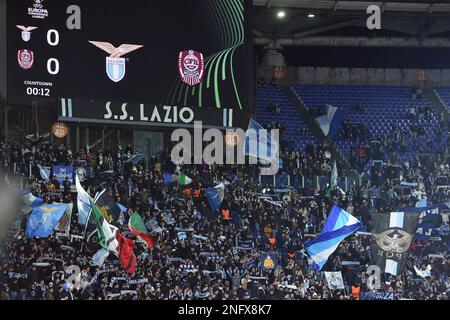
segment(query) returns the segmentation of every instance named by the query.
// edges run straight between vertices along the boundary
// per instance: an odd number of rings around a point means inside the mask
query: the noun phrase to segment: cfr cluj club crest
[[[17,25],[17,29],[18,28],[23,31],[21,32],[22,40],[26,42],[30,41],[31,37],[31,31],[32,31],[38,28],[36,27],[31,27],[33,26],[27,27],[21,25]]]
[[[180,52],[179,57],[179,71],[181,79],[183,82],[191,86],[194,86],[202,82],[204,75],[205,65],[203,55],[202,53],[190,50]]]
[[[106,72],[109,78],[114,82],[119,82],[125,77],[126,69],[126,59],[121,57],[144,46],[139,45],[123,44],[117,48],[112,45],[112,44],[105,42],[89,41],[90,43],[99,48],[111,55],[106,58]]]
[[[26,70],[31,69],[34,63],[34,55],[33,51],[25,49],[23,49],[18,51],[18,55],[17,55],[19,66],[24,69]]]

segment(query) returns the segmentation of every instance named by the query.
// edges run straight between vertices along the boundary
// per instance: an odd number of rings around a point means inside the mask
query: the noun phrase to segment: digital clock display
[[[51,90],[47,88],[29,87],[27,87],[26,90],[26,95],[31,96],[52,97],[51,96]]]

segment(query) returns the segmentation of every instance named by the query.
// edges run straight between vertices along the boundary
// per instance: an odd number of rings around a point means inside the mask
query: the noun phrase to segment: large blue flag
[[[208,202],[214,211],[218,211],[220,208],[224,199],[225,191],[225,187],[224,183],[222,183],[218,185],[218,186],[206,189],[205,192]]]
[[[28,220],[26,231],[26,235],[29,237],[47,238],[51,235],[53,231],[60,221],[62,217],[65,213],[67,209],[67,204],[53,204],[49,205],[45,205],[38,207],[34,208]]]
[[[246,133],[246,138],[244,148],[244,155],[249,156],[271,162],[275,160],[277,156],[277,152],[279,148],[278,140],[272,139],[272,135],[258,123],[251,118],[248,129]]]
[[[305,243],[305,247],[314,262],[313,267],[317,270],[321,270],[327,261],[330,255],[333,254],[340,244],[345,238],[358,230],[361,226],[361,222],[349,213],[342,209],[336,205],[334,205],[329,215],[321,233],[315,240]]]

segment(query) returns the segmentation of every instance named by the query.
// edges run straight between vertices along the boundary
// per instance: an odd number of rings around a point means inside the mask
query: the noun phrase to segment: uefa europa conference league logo
[[[48,17],[48,10],[44,8],[43,4],[44,0],[34,0],[34,4],[33,7],[29,7],[28,10],[28,14],[34,19],[44,19]]]
[[[125,77],[126,69],[126,59],[121,57],[144,46],[141,45],[123,44],[117,48],[110,43],[105,42],[89,41],[90,43],[99,48],[111,55],[106,58],[106,72],[109,78],[116,83],[121,81]]]

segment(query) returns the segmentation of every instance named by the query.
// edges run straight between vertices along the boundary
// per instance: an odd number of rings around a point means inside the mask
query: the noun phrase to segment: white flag
[[[333,290],[336,289],[343,289],[345,288],[343,279],[342,274],[340,271],[338,272],[324,272],[327,282],[328,287]]]
[[[431,277],[431,269],[433,268],[429,264],[425,270],[421,270],[414,266],[414,269],[417,275],[423,278]]]

